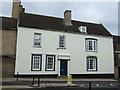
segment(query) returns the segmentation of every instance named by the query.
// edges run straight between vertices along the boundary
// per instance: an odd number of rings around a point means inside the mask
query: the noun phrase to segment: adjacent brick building
[[[0,27],[0,31],[2,39],[0,41],[0,50],[3,50],[0,52],[0,56],[2,57],[2,59],[0,63],[2,63],[2,77],[10,77],[14,76],[14,70],[16,51],[16,44],[17,28],[17,19],[5,17],[0,17],[0,20],[2,23]]]
[[[21,3],[20,0],[13,0],[12,16],[11,14],[12,17],[0,17],[0,37],[3,39],[0,39],[0,51],[1,49],[0,55],[1,59],[0,57],[1,61],[0,59],[0,64],[2,64],[2,67],[0,67],[2,71],[2,77],[14,77],[15,60],[16,56],[16,46],[17,40],[16,42],[17,38],[16,40],[17,36],[17,21],[19,18],[21,13],[25,11],[25,10],[22,5],[19,4]]]
[[[114,53],[115,67],[115,79],[119,79],[120,77],[120,36],[114,36]]]

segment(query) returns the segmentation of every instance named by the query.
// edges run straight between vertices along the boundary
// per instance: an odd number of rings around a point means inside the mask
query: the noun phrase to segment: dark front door
[[[67,61],[63,60],[61,60],[60,63],[60,75],[64,75],[67,76]]]

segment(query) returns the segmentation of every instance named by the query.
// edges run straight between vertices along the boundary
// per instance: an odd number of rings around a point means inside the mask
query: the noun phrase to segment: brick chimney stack
[[[24,12],[25,10],[26,9],[22,7],[24,6],[20,5],[21,3],[21,1],[19,0],[13,0],[12,13],[12,18],[17,18],[18,19],[20,15],[20,13]]]
[[[64,13],[64,19],[65,25],[70,26],[72,26],[71,17],[71,10],[66,10]]]

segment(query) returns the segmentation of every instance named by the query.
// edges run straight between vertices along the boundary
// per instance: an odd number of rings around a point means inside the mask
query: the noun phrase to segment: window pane
[[[34,45],[36,46],[40,46],[41,44],[41,33],[35,33],[34,36]]]
[[[64,35],[60,35],[59,40],[59,47],[65,47],[65,36]]]
[[[48,69],[53,69],[53,57],[48,57],[47,68]]]
[[[89,51],[96,51],[97,49],[97,40],[91,39],[86,39],[86,50]]]
[[[47,56],[47,61],[46,66],[46,70],[54,70],[54,61],[55,57],[53,56]]]
[[[87,67],[88,71],[91,70],[97,70],[96,65],[96,58],[88,58],[87,61]]]
[[[97,46],[96,42],[97,44],[97,42],[95,39],[93,42],[94,46],[93,44],[94,48],[94,50],[98,49],[96,48]]]
[[[89,50],[92,50],[92,41],[89,41]]]
[[[94,60],[90,59],[90,69],[93,69],[93,61]]]
[[[39,55],[33,55],[32,66],[33,64],[32,69],[33,70],[40,70],[40,65],[41,61],[39,60],[41,60],[41,56]]]

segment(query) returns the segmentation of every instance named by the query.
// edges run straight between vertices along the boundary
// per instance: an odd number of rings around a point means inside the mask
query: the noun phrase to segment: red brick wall
[[[120,43],[115,43],[115,49],[114,47],[115,52],[114,50],[115,54],[115,58],[116,66],[120,65],[120,58],[118,58],[118,56],[120,53]]]

